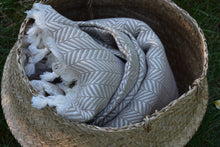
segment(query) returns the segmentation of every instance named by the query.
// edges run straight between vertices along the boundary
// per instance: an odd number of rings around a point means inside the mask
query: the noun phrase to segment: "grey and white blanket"
[[[35,73],[37,69],[37,64],[39,69],[44,65],[52,69],[52,72],[45,72],[40,76],[42,80],[32,80],[31,82],[41,94],[32,97],[32,106],[41,109],[47,105],[56,107],[57,113],[68,119],[80,122],[85,122],[96,125],[107,127],[121,127],[139,122],[147,115],[161,109],[178,96],[177,88],[174,77],[168,62],[164,48],[158,37],[148,25],[141,21],[129,18],[117,18],[101,19],[85,21],[73,21],[66,18],[57,12],[50,6],[36,3],[30,11],[27,11],[27,17],[36,20],[32,27],[27,33],[29,35],[27,40],[29,42],[26,53],[24,50],[24,59],[25,71],[29,77]],[[51,81],[60,76],[62,83],[55,84]],[[73,81],[77,82],[74,86],[70,86]],[[46,57],[47,61],[43,63]]]

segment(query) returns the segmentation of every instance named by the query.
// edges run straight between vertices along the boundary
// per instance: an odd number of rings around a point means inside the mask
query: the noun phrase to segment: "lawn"
[[[200,26],[204,32],[207,41],[209,53],[209,68],[208,73],[209,95],[209,102],[206,114],[202,123],[199,129],[187,145],[187,146],[191,147],[212,146],[220,146],[220,110],[216,109],[213,103],[215,100],[220,99],[220,4],[219,0],[174,0],[178,5],[190,13],[191,16],[195,18]],[[9,52],[16,40],[20,25],[22,21],[25,16],[24,11],[30,9],[32,5],[33,1],[31,0],[0,0],[0,64],[0,79],[2,74],[2,70],[7,56]],[[1,107],[0,108],[0,146],[6,147],[9,146],[15,147],[19,145],[11,134],[6,123]]]

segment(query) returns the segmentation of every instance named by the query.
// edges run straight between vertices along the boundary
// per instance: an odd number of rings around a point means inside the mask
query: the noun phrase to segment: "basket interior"
[[[189,85],[191,85],[195,79],[199,78],[203,71],[204,55],[202,48],[203,44],[202,40],[196,27],[191,21],[187,20],[186,14],[180,13],[170,5],[166,5],[168,4],[163,1],[157,0],[135,0],[137,1],[129,0],[80,0],[82,1],[65,0],[61,1],[57,0],[53,0],[52,2],[48,1],[47,4],[50,4],[54,8],[60,13],[70,19],[77,21],[82,20],[86,20],[102,18],[123,17],[128,17],[138,19],[143,21],[147,23],[154,31],[158,35],[164,46],[166,51],[167,56],[175,77],[178,86],[179,94],[183,94],[184,92],[188,91]]]

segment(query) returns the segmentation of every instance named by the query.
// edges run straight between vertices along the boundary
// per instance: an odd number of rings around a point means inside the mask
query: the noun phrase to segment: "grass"
[[[209,68],[208,72],[209,96],[209,102],[206,114],[202,123],[199,129],[187,145],[189,147],[215,146],[217,147],[220,143],[220,110],[216,109],[213,103],[215,100],[220,99],[220,3],[215,0],[174,0],[179,6],[183,8],[190,13],[191,16],[195,18],[204,32],[206,37],[209,51]],[[17,36],[20,25],[25,15],[23,12],[31,7],[32,0],[28,0],[24,1],[20,0],[0,0],[0,64],[0,72],[2,73],[3,66],[7,56],[10,50],[17,39]],[[15,147],[20,146],[11,134],[4,117],[1,107],[0,108],[0,146],[7,147]]]

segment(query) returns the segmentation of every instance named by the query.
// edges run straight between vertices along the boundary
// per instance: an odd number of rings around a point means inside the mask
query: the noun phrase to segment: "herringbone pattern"
[[[65,109],[64,116],[73,120],[83,122],[89,121],[93,124],[103,126],[119,127],[135,123],[140,121],[148,114],[152,113],[156,109],[160,109],[166,105],[172,100],[177,97],[177,90],[174,78],[165,54],[162,44],[156,35],[149,26],[142,22],[134,19],[124,18],[117,18],[75,22],[68,19],[59,14],[49,6],[39,4],[35,4],[29,16],[35,19],[35,23],[45,32],[49,32],[50,36],[44,38],[49,50],[62,62],[72,67],[78,78],[77,84],[78,88],[77,93],[69,106]],[[118,57],[122,58],[126,61],[125,65]]]

